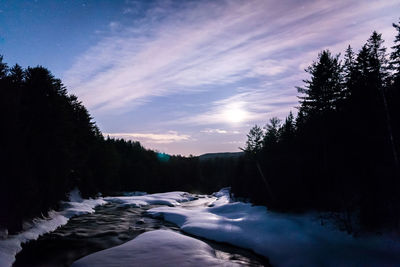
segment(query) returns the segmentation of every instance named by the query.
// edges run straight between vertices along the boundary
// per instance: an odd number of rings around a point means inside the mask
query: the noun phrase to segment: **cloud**
[[[133,14],[137,12],[132,8],[128,7],[126,8],[124,8],[123,13],[124,14]]]
[[[207,129],[200,131],[203,133],[213,133],[224,134],[228,133],[228,131],[219,129]]]
[[[182,134],[178,134],[178,132],[174,131],[169,131],[166,133],[112,133],[104,133],[102,134],[106,137],[108,136],[112,138],[122,138],[127,140],[131,140],[140,141],[144,143],[167,144],[171,143],[187,141],[191,139],[189,135]]]
[[[120,27],[120,23],[116,22],[117,21],[113,21],[109,23],[109,27],[111,31],[115,31],[116,30]]]
[[[129,23],[110,22],[112,30],[95,45],[77,59],[71,69],[66,72],[64,81],[83,101],[92,111],[101,112],[131,109],[148,101],[151,97],[169,95],[181,92],[198,92],[224,85],[239,82],[246,78],[256,78],[264,81],[286,73],[290,75],[298,71],[300,64],[311,60],[308,54],[323,47],[350,41],[354,36],[353,31],[359,32],[360,25],[370,25],[362,18],[367,16],[370,20],[378,20],[381,11],[392,7],[399,8],[397,1],[370,1],[367,5],[361,1],[304,1],[300,4],[289,1],[238,1],[200,1],[176,2],[158,1],[145,7],[138,2],[133,2],[124,11],[126,17],[134,10],[142,10],[143,16],[133,16]],[[370,31],[370,27],[364,27],[366,31]],[[118,28],[118,32],[112,31]]]
[[[240,131],[235,130],[229,131],[231,130],[217,129],[212,129],[209,128],[205,129],[201,131],[202,133],[213,134],[240,134]]]

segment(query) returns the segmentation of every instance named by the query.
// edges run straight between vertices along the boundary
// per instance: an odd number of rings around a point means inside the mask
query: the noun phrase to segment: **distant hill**
[[[221,152],[219,153],[207,153],[199,156],[200,161],[201,160],[205,160],[217,158],[237,158],[243,155],[245,153],[243,152]]]

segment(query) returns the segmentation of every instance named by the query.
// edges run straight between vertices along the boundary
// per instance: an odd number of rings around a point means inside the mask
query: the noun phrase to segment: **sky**
[[[24,67],[40,65],[47,67],[57,78],[61,78],[70,93],[77,95],[88,110],[105,136],[140,141],[145,147],[170,154],[195,155],[211,152],[233,152],[244,146],[249,129],[256,124],[263,126],[274,116],[284,119],[291,110],[295,115],[298,102],[296,86],[304,85],[302,81],[308,77],[304,69],[312,63],[323,49],[329,49],[335,54],[342,53],[350,43],[357,52],[375,30],[382,33],[386,48],[392,46],[395,33],[392,23],[400,21],[400,0],[336,0],[299,0],[295,1],[275,0],[218,0],[182,1],[162,0],[158,1],[78,0],[63,1],[37,0],[0,0],[0,52],[9,66],[18,63]]]

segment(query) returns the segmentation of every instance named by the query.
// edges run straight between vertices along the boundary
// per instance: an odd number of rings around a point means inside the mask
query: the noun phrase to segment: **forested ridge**
[[[11,232],[20,230],[23,222],[57,208],[60,200],[64,200],[71,189],[78,187],[84,197],[93,197],[99,193],[108,194],[119,191],[135,190],[150,192],[177,190],[208,193],[219,189],[224,186],[231,186],[235,196],[247,198],[256,204],[263,204],[274,210],[298,212],[312,210],[336,212],[338,220],[344,224],[346,230],[353,231],[353,225],[361,225],[367,229],[375,229],[383,227],[398,227],[400,218],[399,174],[400,128],[400,26],[394,23],[397,33],[392,53],[387,54],[381,35],[374,32],[363,47],[357,53],[349,46],[344,55],[333,55],[327,50],[321,52],[316,60],[307,70],[310,77],[298,88],[300,105],[296,117],[291,112],[283,122],[273,117],[265,128],[255,126],[249,132],[244,157],[200,159],[196,157],[170,156],[146,149],[138,142],[106,138],[102,134],[86,109],[76,96],[68,94],[61,81],[53,76],[50,71],[41,66],[24,69],[18,65],[9,67],[0,56],[0,110],[2,126],[0,145],[1,178],[0,183],[0,228],[7,228]]]

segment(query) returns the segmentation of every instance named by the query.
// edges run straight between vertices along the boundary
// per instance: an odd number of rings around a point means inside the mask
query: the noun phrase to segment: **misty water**
[[[161,205],[150,205],[142,207],[122,206],[115,203],[108,203],[96,208],[94,213],[77,216],[70,219],[66,225],[60,227],[55,231],[44,235],[35,240],[29,242],[22,245],[23,249],[17,255],[13,266],[41,266],[45,267],[49,266],[69,266],[76,260],[92,253],[122,244],[130,240],[147,231],[162,229],[171,230],[183,234],[178,227],[173,224],[148,216],[145,212],[150,209]],[[233,263],[240,264],[244,266],[269,266],[268,260],[251,252],[251,251],[235,247],[227,244],[215,242],[195,237],[209,244],[215,251],[218,258],[228,260]],[[153,257],[157,257],[156,250]]]

